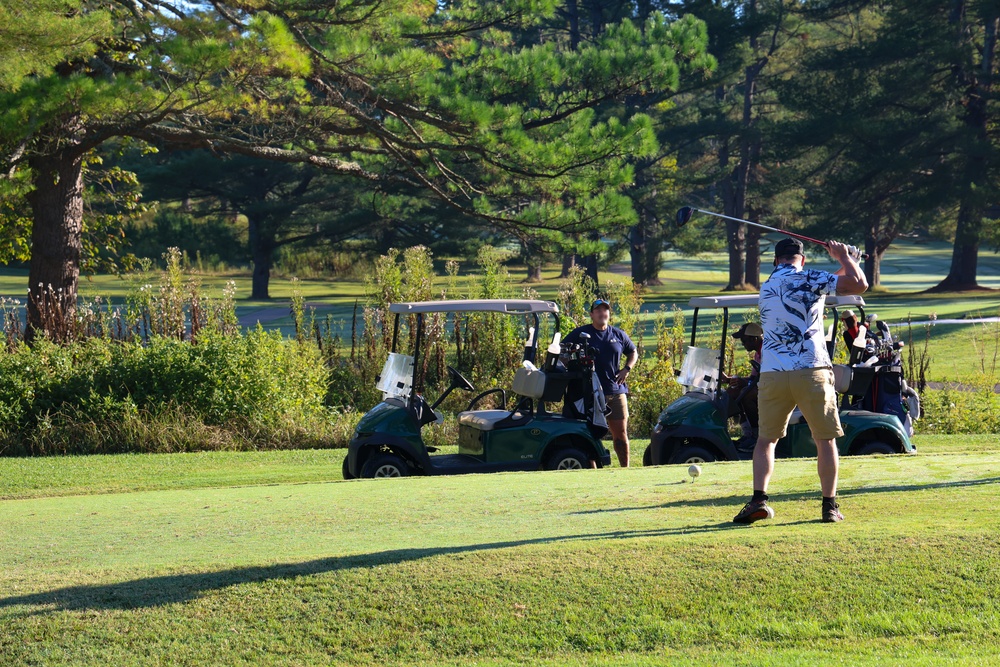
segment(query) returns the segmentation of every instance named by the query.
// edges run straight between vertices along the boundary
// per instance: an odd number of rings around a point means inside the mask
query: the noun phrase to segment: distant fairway
[[[189,665],[486,665],[519,664],[579,665],[1000,664],[1000,514],[1000,453],[989,437],[919,439],[917,456],[844,459],[841,485],[845,524],[820,524],[814,460],[779,461],[773,487],[776,520],[745,529],[728,523],[749,493],[750,463],[708,464],[694,485],[682,467],[338,482],[338,452],[92,457],[6,460],[0,490],[25,499],[0,501],[0,665],[184,664]]]
[[[882,262],[883,291],[865,296],[879,315],[888,321],[904,320],[908,314],[922,320],[932,313],[941,319],[979,314],[990,316],[1000,315],[1000,294],[944,295],[915,295],[937,283],[949,272],[951,247],[945,242],[919,243],[903,239],[892,246]],[[685,257],[666,251],[660,277],[664,285],[651,288],[645,297],[648,317],[661,305],[675,304],[687,310],[687,301],[693,296],[718,293],[728,280],[728,260],[723,252],[694,257]],[[240,321],[249,326],[259,321],[265,326],[288,329],[293,323],[287,305],[293,287],[288,279],[274,278],[271,283],[272,302],[251,301],[247,298],[250,293],[250,278],[247,274],[201,276],[200,281],[210,293],[220,294],[228,279],[236,282]],[[334,280],[305,280],[300,283],[302,293],[321,319],[331,315],[341,328],[349,326],[354,301],[364,302],[365,286],[363,282]],[[81,280],[80,293],[85,296],[100,295],[122,302],[129,290],[129,284],[115,276],[101,276]],[[1000,254],[980,250],[978,279],[982,286],[1000,289]],[[27,271],[0,270],[0,296],[23,297],[27,288]],[[554,299],[558,290],[558,266],[550,265],[543,273],[544,283],[529,286],[542,298]],[[823,251],[810,252],[809,267],[833,270],[834,265]],[[628,275],[628,265],[617,265],[601,273],[601,280],[625,280]],[[471,284],[465,276],[458,280],[459,293],[450,295],[453,299],[470,296]],[[511,268],[515,283],[523,277],[520,269]],[[765,278],[769,268],[766,260],[762,269]],[[445,287],[446,280],[439,277],[438,287]]]

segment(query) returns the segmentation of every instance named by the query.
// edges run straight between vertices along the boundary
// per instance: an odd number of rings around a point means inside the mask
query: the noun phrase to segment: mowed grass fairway
[[[995,436],[918,438],[919,455],[843,459],[841,485],[845,524],[820,524],[814,460],[779,461],[772,489],[776,520],[742,528],[729,523],[749,491],[749,462],[708,464],[693,485],[682,466],[347,482],[337,481],[342,451],[4,460],[0,477],[0,664],[494,665],[825,664],[1000,664],[1000,460]]]

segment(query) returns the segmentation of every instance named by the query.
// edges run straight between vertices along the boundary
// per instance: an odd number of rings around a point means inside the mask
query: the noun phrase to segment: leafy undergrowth
[[[228,486],[267,478],[252,471],[252,457],[303,455],[290,452],[233,455],[229,467],[217,462],[203,488],[188,488],[181,470],[147,481],[163,490],[1,501],[0,511],[0,664],[342,664],[346,665],[447,664],[653,665],[658,664],[995,664],[1000,650],[1000,520],[995,510],[1000,474],[1000,453],[966,452],[844,459],[841,480],[844,524],[821,525],[814,460],[779,461],[772,486],[775,520],[747,528],[728,523],[749,492],[750,463],[708,464],[695,484],[681,467],[297,484],[287,459],[275,485]],[[50,471],[56,485],[71,485],[74,469],[86,471],[95,457],[45,459],[66,469]],[[114,465],[123,481],[130,463],[138,467],[129,484],[158,473],[143,457],[118,457]],[[302,481],[316,481],[323,460],[304,459]],[[36,483],[31,495],[53,496]]]

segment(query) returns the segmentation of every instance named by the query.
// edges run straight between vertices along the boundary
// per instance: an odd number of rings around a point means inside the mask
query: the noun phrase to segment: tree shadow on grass
[[[940,489],[970,487],[992,484],[1000,484],[1000,476],[980,479],[920,484],[874,486],[840,490],[839,496],[842,498],[869,494],[907,492]],[[746,502],[750,493],[739,495],[721,496],[704,498],[675,500],[649,506],[618,507],[586,510],[569,513],[573,515],[581,515],[665,509],[684,507],[697,507],[734,505]],[[806,493],[801,492],[769,494],[770,501],[800,501],[817,499],[818,490]]]
[[[569,535],[448,547],[401,549],[365,554],[317,559],[300,563],[284,563],[267,566],[245,567],[212,572],[167,575],[109,584],[71,586],[39,593],[0,598],[0,609],[21,606],[45,608],[31,611],[25,615],[42,614],[61,611],[126,610],[149,608],[192,601],[205,593],[245,584],[276,580],[287,580],[305,576],[399,564],[437,556],[511,548],[532,545],[564,542],[643,538],[711,532],[731,529],[738,526],[725,522],[711,525],[698,525],[671,529],[627,530],[588,534]]]

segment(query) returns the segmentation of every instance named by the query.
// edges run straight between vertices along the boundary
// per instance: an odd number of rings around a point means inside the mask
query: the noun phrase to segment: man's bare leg
[[[630,445],[627,433],[627,419],[608,419],[608,424],[613,440],[613,446],[618,458],[621,468],[629,467],[630,461]]]
[[[761,491],[766,493],[770,478],[773,474],[774,466],[776,441],[770,441],[763,437],[759,437],[754,449],[753,456],[753,477],[754,481],[753,488],[756,491]]]
[[[817,450],[817,467],[821,485],[822,495],[827,498],[835,498],[837,490],[838,480],[839,457],[835,439],[815,439]]]

